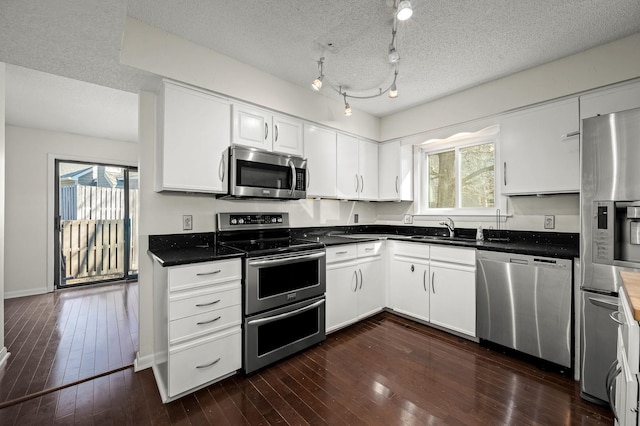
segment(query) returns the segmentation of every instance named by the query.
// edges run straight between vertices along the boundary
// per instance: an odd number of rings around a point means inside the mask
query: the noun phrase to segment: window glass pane
[[[488,143],[460,149],[461,173],[461,207],[466,208],[476,208],[493,207],[495,202],[494,197],[494,165],[495,161],[494,148],[494,143]]]
[[[452,208],[456,207],[456,181],[455,158],[455,151],[451,150],[435,154],[428,155],[429,175],[429,208]]]

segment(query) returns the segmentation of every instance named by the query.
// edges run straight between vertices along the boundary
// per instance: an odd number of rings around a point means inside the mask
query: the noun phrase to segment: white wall
[[[5,212],[6,228],[4,241],[11,249],[6,251],[4,259],[6,263],[4,294],[6,298],[16,297],[47,292],[53,288],[53,254],[51,249],[53,244],[53,195],[54,181],[53,158],[102,162],[137,166],[137,143],[94,138],[71,134],[46,131],[6,125],[6,208]]]
[[[0,295],[4,294],[4,284],[5,278],[4,269],[5,261],[4,257],[5,237],[5,168],[6,161],[5,158],[5,93],[6,67],[4,63],[0,62]],[[8,356],[4,341],[4,303],[0,303],[0,367],[5,363]]]
[[[389,140],[419,133],[446,126],[496,114],[572,94],[639,77],[640,73],[640,33],[598,47],[509,76],[382,118],[380,126],[380,140]]]

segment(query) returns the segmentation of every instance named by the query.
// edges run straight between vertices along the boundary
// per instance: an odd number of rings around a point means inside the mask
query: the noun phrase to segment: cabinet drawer
[[[326,262],[328,263],[344,261],[349,260],[356,259],[357,255],[357,244],[349,244],[335,247],[330,247],[326,249]]]
[[[379,241],[373,241],[375,242],[361,243],[357,243],[357,254],[358,258],[360,258],[379,255],[382,249],[383,242]]]
[[[225,286],[216,286],[210,287],[205,290],[182,293],[175,295],[171,295],[169,301],[169,321],[173,321],[182,318],[225,308],[231,306],[241,304],[241,287],[240,282]]]
[[[241,304],[231,306],[175,320],[169,322],[169,344],[174,345],[186,341],[190,339],[194,339],[232,326],[240,326],[241,322]]]
[[[428,244],[420,243],[402,242],[394,241],[392,250],[394,255],[416,258],[425,260],[429,260],[430,251],[430,247]]]
[[[169,290],[172,291],[185,290],[191,288],[195,288],[206,285],[230,280],[241,279],[242,275],[240,258],[231,260],[201,263],[181,266],[171,267],[168,272]]]
[[[202,385],[233,372],[241,368],[241,329],[237,327],[227,332],[220,333],[210,338],[202,339],[191,344],[172,349],[169,355],[169,376],[168,395],[172,397]]]
[[[475,249],[459,248],[436,245],[432,245],[430,249],[430,256],[431,260],[468,265],[475,265],[476,258],[475,257]]]

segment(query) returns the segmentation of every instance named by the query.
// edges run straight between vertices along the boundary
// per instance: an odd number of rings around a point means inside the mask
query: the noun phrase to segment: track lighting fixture
[[[397,19],[403,21],[408,19],[412,16],[413,12],[413,10],[411,4],[409,0],[403,0],[398,4],[397,9],[396,15]]]
[[[400,54],[398,52],[396,45],[397,21],[403,21],[409,19],[413,12],[410,1],[406,0],[399,1],[394,0],[394,12],[392,30],[392,37],[387,56],[388,62],[393,73],[393,81],[386,89],[378,88],[378,92],[372,95],[364,96],[359,96],[348,93],[342,90],[342,86],[337,87],[324,77],[324,66],[325,56],[321,57],[317,62],[319,72],[319,76],[312,81],[312,88],[316,91],[320,91],[324,82],[344,98],[344,110],[345,116],[352,116],[352,109],[347,101],[347,97],[358,99],[368,99],[377,97],[387,93],[389,98],[396,98],[398,95],[397,82],[397,78],[399,71]]]
[[[317,91],[320,91],[321,88],[323,83],[322,81],[324,77],[323,73],[323,69],[324,57],[321,57],[318,63],[320,74],[312,83],[312,88]]]

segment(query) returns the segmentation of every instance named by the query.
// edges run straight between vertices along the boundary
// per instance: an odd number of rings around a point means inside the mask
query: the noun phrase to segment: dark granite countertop
[[[363,225],[361,226],[298,228],[292,230],[299,237],[322,242],[327,246],[358,243],[381,239],[408,241],[420,243],[467,247],[476,249],[571,259],[579,257],[579,234],[574,233],[540,232],[497,230],[484,230],[484,241],[475,241],[476,229],[462,228],[456,229],[456,238],[448,238],[448,233],[445,228],[378,225]]]
[[[149,252],[163,267],[235,258],[245,257],[244,253],[229,247],[216,244],[216,240],[215,233],[210,233],[175,234],[161,235],[153,235],[149,236]]]

